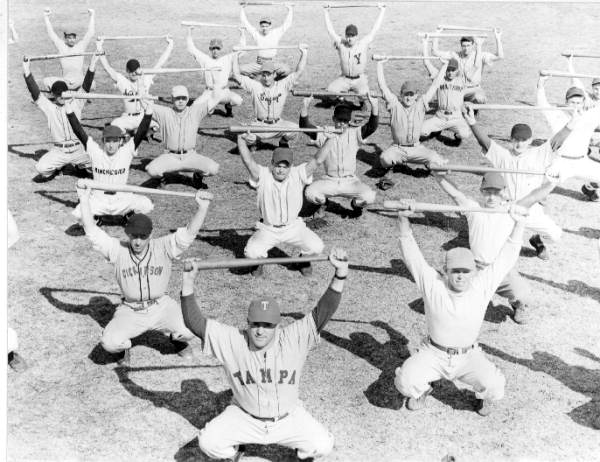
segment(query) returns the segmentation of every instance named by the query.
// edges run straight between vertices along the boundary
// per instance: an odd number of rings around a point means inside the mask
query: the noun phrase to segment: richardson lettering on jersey
[[[149,266],[151,265],[142,267],[139,272],[137,266],[133,266],[126,268],[122,269],[122,276],[125,280],[129,277],[137,277],[140,272],[142,277],[149,275],[153,275],[160,276],[163,270],[163,266]]]
[[[118,169],[103,169],[95,167],[94,168],[94,172],[99,174],[108,175],[121,175],[125,174],[127,170],[126,168]]]
[[[278,372],[279,375],[277,383],[280,384],[287,384],[294,385],[296,378],[296,370],[291,371],[291,376],[289,371],[281,368]],[[250,374],[250,371],[238,371],[232,375],[237,378],[242,386],[245,386],[251,384],[256,384],[257,380]],[[260,383],[273,383],[272,373],[270,368],[264,369],[260,368],[261,377],[260,378]]]
[[[361,60],[361,53],[357,53],[359,54],[355,54],[352,56],[356,59],[356,63],[359,64],[360,64]]]
[[[269,104],[275,101],[278,102],[279,102],[279,100],[282,95],[282,93],[280,93],[276,96],[274,96],[268,97],[264,92],[260,94],[259,98],[261,101],[265,101],[269,103]]]
[[[463,91],[465,87],[463,86],[465,85],[458,85],[454,84],[442,83],[439,88],[441,89],[439,90],[459,91]]]

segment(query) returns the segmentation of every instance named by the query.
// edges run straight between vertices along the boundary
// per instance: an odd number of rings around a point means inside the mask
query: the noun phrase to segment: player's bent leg
[[[275,234],[260,223],[259,222],[257,231],[251,236],[246,245],[244,251],[245,258],[266,258],[269,250],[279,243],[279,238]]]
[[[407,159],[406,155],[406,151],[401,148],[397,145],[391,145],[380,154],[379,160],[382,167],[387,168],[391,168],[395,165],[403,164]]]
[[[471,130],[463,118],[457,119],[452,119],[452,125],[448,129],[455,133],[455,136],[462,140],[468,139],[472,134]]]
[[[152,326],[148,321],[147,317],[139,315],[130,307],[121,303],[117,308],[113,317],[107,325],[102,333],[101,342],[102,347],[110,353],[118,353],[131,348],[131,339],[136,337],[147,331]]]
[[[533,232],[541,235],[545,239],[547,239],[553,242],[558,242],[561,238],[563,231],[554,221],[554,220],[547,215],[542,205],[537,203],[530,208],[528,216],[525,223],[526,228]]]
[[[291,227],[285,233],[282,237],[282,242],[293,246],[299,248],[302,255],[314,255],[322,253],[324,248],[324,244],[320,237],[315,232],[308,228],[302,219],[297,219]]]
[[[35,165],[36,170],[41,176],[46,178],[50,177],[58,170],[70,163],[69,155],[65,153],[60,149],[55,147],[42,156]]]
[[[308,201],[314,204],[318,204],[320,205],[325,204],[328,196],[325,194],[331,189],[328,184],[332,182],[328,180],[317,180],[309,185],[305,190],[305,196]]]
[[[204,176],[210,176],[217,175],[219,171],[219,164],[213,160],[194,151],[194,152],[183,155],[180,167],[183,170],[195,171],[200,173]]]
[[[239,94],[228,89],[226,89],[226,95],[225,100],[224,102],[233,106],[240,106],[243,102],[243,98]]]
[[[439,132],[443,129],[444,125],[444,121],[438,117],[434,115],[435,116],[425,119],[422,125],[420,136],[423,137],[429,137],[432,133]]]
[[[406,150],[406,160],[417,163],[427,164],[431,163],[442,164],[446,162],[444,158],[435,151],[426,147],[420,144],[418,146],[412,147],[408,147]]]
[[[175,171],[179,170],[181,161],[179,155],[170,153],[165,153],[160,155],[156,158],[146,165],[145,170],[151,177],[156,178],[162,177],[166,172]]]
[[[402,366],[396,369],[394,384],[401,394],[410,398],[417,399],[421,397],[430,390],[430,383],[444,377],[441,368],[444,359],[439,357],[430,349],[434,348],[423,344],[421,349],[406,360]]]
[[[156,305],[151,307],[151,310],[157,314],[153,318],[153,324],[150,329],[170,334],[172,339],[176,341],[185,342],[192,340],[194,335],[185,325],[180,305],[167,294],[159,299]]]
[[[456,380],[457,380],[471,387],[475,392],[476,398],[484,400],[497,401],[504,397],[506,379],[500,370],[492,362],[488,360],[479,346],[476,347],[468,353],[462,366],[456,372]]]

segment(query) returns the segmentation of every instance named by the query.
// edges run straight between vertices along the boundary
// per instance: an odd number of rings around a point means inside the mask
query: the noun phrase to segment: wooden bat
[[[151,39],[155,39],[164,38],[168,37],[167,33],[162,35],[143,35],[121,36],[98,36],[99,41],[100,40],[132,40]]]
[[[441,58],[434,56],[422,56],[414,55],[416,56],[404,55],[381,55],[375,54],[372,56],[372,60],[376,61],[388,59],[389,60],[441,60]]]
[[[270,1],[240,1],[239,4],[243,6],[265,6],[280,5],[284,5],[284,4],[280,2]],[[296,4],[292,3],[290,5],[294,6]]]
[[[27,61],[38,61],[64,58],[80,56],[87,56],[96,55],[98,56],[105,55],[105,51],[101,52],[85,52],[65,54],[52,54],[36,56],[26,57]]]
[[[433,38],[456,37],[462,37],[466,35],[476,38],[486,38],[488,34],[472,34],[450,33],[441,33],[437,32],[433,33],[425,33],[421,32],[417,34],[419,37],[426,38]]]
[[[222,68],[145,68],[141,70],[143,74],[161,74],[182,73],[196,72],[211,71],[220,71]]]
[[[438,28],[444,30],[466,31],[485,32],[493,32],[494,30],[493,28],[479,27],[464,26],[448,25],[438,25]]]
[[[514,105],[492,104],[470,104],[469,106],[477,110],[528,110],[532,111],[557,110],[562,110],[571,111],[575,109],[566,106],[545,106],[531,105],[533,106],[525,105]]]
[[[545,172],[528,170],[505,169],[492,167],[452,164],[439,165],[429,164],[428,169],[432,171],[451,172],[480,173],[487,173],[491,172],[502,173],[522,174],[537,175],[545,175]],[[415,162],[406,162],[409,164],[422,166],[426,164]]]
[[[278,46],[267,47],[253,46],[234,46],[232,47],[233,51],[255,51],[260,50],[283,49],[299,49],[299,45],[280,45]]]
[[[266,126],[260,125],[249,125],[245,126],[230,126],[228,130],[232,133],[260,133],[283,132],[298,132],[311,133],[326,132],[339,134],[343,133],[342,129],[328,128],[330,129],[322,128],[311,128],[289,127]]]
[[[211,27],[226,28],[230,28],[237,29],[244,26],[239,25],[221,24],[213,23],[209,22],[189,21],[182,21],[181,24],[182,26],[195,27],[193,26],[204,27]]]
[[[410,202],[391,200],[385,200],[383,204],[384,209],[401,211],[404,210],[415,212],[448,212],[463,213],[472,212],[491,213],[496,214],[500,213],[505,214],[510,213],[507,207],[490,208],[482,207],[463,207],[455,205],[435,204],[430,203]]]
[[[572,73],[560,71],[550,70],[540,70],[539,73],[540,76],[558,77],[577,78],[596,78],[600,77],[600,75],[586,74]]]
[[[235,268],[273,264],[291,264],[313,262],[326,261],[330,258],[325,255],[312,255],[310,256],[291,257],[271,258],[265,258],[253,259],[245,258],[213,260],[195,259],[188,259],[184,261],[184,271],[191,271],[193,262],[200,270]]]
[[[71,91],[64,91],[61,96],[64,98],[85,99],[118,99],[122,100],[145,99],[158,100],[158,97],[154,96],[146,95],[148,96],[132,95],[106,94],[100,93],[91,93]]]
[[[324,90],[298,89],[292,89],[291,93],[293,96],[304,97],[312,96],[317,97],[362,97],[366,98],[368,95],[361,95],[356,93],[340,92],[331,92]],[[370,96],[382,99],[383,95],[379,93],[371,93]]]
[[[195,198],[196,194],[197,193],[180,191],[172,191],[150,188],[127,184],[110,184],[98,182],[91,180],[87,180],[79,179],[76,186],[81,189],[89,188],[103,191],[122,192],[126,192],[142,194],[150,194],[170,196],[187,197]],[[201,191],[202,199],[209,200],[213,200],[213,194],[209,192]]]
[[[367,8],[372,7],[378,7],[378,3],[345,3],[347,4],[341,3],[330,3],[325,6],[327,8],[358,8],[363,7]]]
[[[600,59],[600,55],[596,54],[586,54],[570,52],[565,52],[560,54],[565,57],[591,58]]]

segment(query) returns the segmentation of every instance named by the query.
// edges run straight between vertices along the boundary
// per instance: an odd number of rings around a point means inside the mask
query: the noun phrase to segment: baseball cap
[[[336,107],[335,105],[333,117],[338,120],[342,122],[350,122],[350,121],[352,117],[352,108],[351,108],[346,104],[338,104]]]
[[[596,86],[594,85],[600,84],[600,78],[594,78],[592,81],[592,86]]]
[[[497,172],[489,172],[484,175],[481,186],[481,189],[486,189],[491,188],[500,190],[505,188],[506,186],[505,180],[501,174]]]
[[[346,26],[345,31],[345,35],[348,36],[356,36],[358,35],[358,31],[357,26],[353,24],[350,24]]]
[[[476,269],[475,260],[473,254],[469,249],[462,247],[458,247],[450,250],[446,253],[446,270],[449,271],[453,269],[467,269],[473,271]]]
[[[532,131],[528,124],[516,124],[512,127],[510,137],[515,140],[520,141],[524,141],[532,137]]]
[[[151,219],[147,215],[140,213],[138,213],[131,216],[127,222],[124,230],[126,234],[131,235],[149,235],[152,231],[153,227]]]
[[[457,59],[453,58],[451,58],[448,63],[447,68],[448,70],[453,69],[455,70],[459,68],[459,64]]]
[[[70,36],[76,37],[78,35],[74,32],[69,32],[65,31],[63,32],[64,38],[66,38]]]
[[[171,94],[173,98],[177,97],[184,96],[189,98],[189,95],[188,91],[186,87],[182,85],[177,85],[172,88]]]
[[[293,162],[293,152],[290,148],[277,147],[273,152],[272,158],[272,162],[275,166],[281,162],[287,162],[288,166],[291,166]]]
[[[222,49],[223,47],[223,43],[221,39],[219,39],[215,38],[211,40],[209,45],[209,49],[215,49],[213,48]]]
[[[401,92],[400,90],[401,95],[406,93],[409,92],[417,93],[418,91],[418,86],[416,82],[412,81],[406,81],[402,84],[401,88]]]
[[[129,59],[126,64],[126,68],[127,72],[135,72],[138,68],[142,67],[137,59]]]
[[[123,132],[121,128],[117,126],[113,125],[108,125],[103,129],[103,133],[102,137],[105,138],[118,138],[123,136]]]
[[[259,22],[259,25],[263,23],[273,24],[272,23],[271,18],[267,16],[263,17],[262,17]]]
[[[264,297],[251,301],[248,311],[248,322],[252,323],[255,322],[263,322],[273,324],[278,324],[280,321],[280,308],[278,303],[272,297]]]
[[[63,94],[62,93],[68,90],[68,86],[65,82],[61,80],[57,80],[52,84],[51,88],[51,92],[54,96],[59,97]]]
[[[262,64],[260,73],[261,72],[267,72],[271,73],[275,72],[275,66],[273,62],[271,61],[267,61]]]
[[[573,97],[577,96],[584,97],[585,95],[584,90],[578,87],[573,86],[568,89],[566,93],[565,98],[567,100]]]
[[[460,38],[460,43],[464,42],[468,42],[473,43],[475,42],[475,40],[473,36],[464,36]]]

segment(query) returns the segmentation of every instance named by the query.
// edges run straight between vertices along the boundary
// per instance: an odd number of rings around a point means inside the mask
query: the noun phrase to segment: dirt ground
[[[548,202],[548,211],[565,231],[561,242],[549,246],[551,260],[542,262],[525,245],[518,267],[531,286],[532,322],[523,327],[512,322],[506,299],[495,298],[481,330],[480,344],[507,377],[506,396],[494,414],[484,419],[474,412],[475,396],[446,382],[436,383],[429,408],[413,414],[405,409],[393,383],[394,373],[426,334],[422,300],[399,257],[395,219],[368,212],[358,219],[345,218],[346,200],[326,213],[327,226],[317,230],[328,248],[338,245],[350,251],[352,267],[340,309],[327,327],[320,345],[311,352],[302,377],[301,396],[308,410],[334,434],[337,446],[327,461],[439,460],[448,453],[461,462],[491,460],[592,461],[600,457],[600,433],[591,424],[600,414],[600,346],[597,333],[600,304],[600,265],[595,244],[600,235],[599,204],[583,201],[579,182],[571,181],[555,190]],[[99,461],[202,460],[195,437],[200,429],[227,405],[230,395],[221,367],[205,356],[193,364],[182,362],[162,335],[147,334],[136,340],[130,369],[118,367],[97,343],[120,298],[111,268],[83,237],[70,237],[63,232],[74,222],[70,212],[76,204],[75,177],[65,174],[46,184],[32,183],[35,161],[49,148],[45,116],[32,104],[22,78],[21,56],[55,52],[43,28],[42,9],[51,3],[54,26],[60,35],[65,28],[83,34],[87,23],[86,7],[94,5],[98,34],[172,33],[176,43],[168,67],[191,67],[195,63],[185,50],[185,30],[178,24],[183,19],[236,22],[239,4],[232,1],[10,1],[9,10],[21,40],[8,48],[8,205],[18,224],[22,239],[8,252],[8,323],[19,332],[22,354],[31,366],[24,374],[8,373],[8,461]],[[506,58],[486,72],[484,81],[491,103],[534,102],[537,71],[542,68],[567,69],[563,50],[597,51],[600,4],[524,4],[516,3],[391,3],[372,50],[400,54],[420,54],[419,31],[432,31],[440,23],[502,27]],[[221,163],[220,176],[206,180],[215,198],[203,229],[186,256],[240,257],[257,217],[254,192],[245,185],[247,175],[232,141],[215,130],[198,137],[199,150]],[[326,264],[318,264],[309,280],[284,267],[269,267],[265,279],[223,270],[203,273],[196,288],[206,314],[243,327],[247,303],[256,294],[268,293],[279,299],[286,314],[310,311],[326,287],[333,270]],[[293,24],[282,43],[309,43],[309,63],[298,87],[323,87],[338,74],[338,61],[325,29],[319,2],[298,4]],[[467,243],[465,219],[434,213],[412,219],[414,232],[427,260],[440,268],[444,250]],[[397,187],[378,194],[378,201],[403,197],[441,203],[451,203],[432,178],[396,173]],[[551,135],[540,113],[481,113],[481,125],[498,139],[506,138],[514,122],[530,123],[537,138]],[[153,217],[157,236],[184,225],[195,209],[193,200],[156,197]],[[130,57],[138,57],[144,66],[156,60],[166,43],[149,41],[106,45],[109,61],[120,72]],[[377,154],[391,143],[389,127],[383,124],[359,153],[358,173],[373,188]],[[97,138],[103,125],[121,112],[120,102],[95,102],[84,109],[83,124],[90,135]],[[421,63],[386,64],[387,83],[397,91],[405,78],[417,79],[425,90],[428,81]],[[427,143],[456,163],[481,163],[480,150],[472,139],[453,149],[435,140]],[[331,13],[337,30],[353,21],[364,34],[375,20],[376,9],[347,9]],[[182,82],[197,96],[204,86],[190,75],[157,77],[152,93],[167,96],[172,85]],[[293,452],[275,446],[266,448],[252,447],[247,460],[292,461]],[[221,35],[229,47],[238,40],[234,32],[195,30],[196,46],[205,48],[213,34]],[[469,193],[476,196],[479,177],[456,173],[452,178]],[[548,83],[549,100],[560,103],[569,82],[557,79]],[[60,71],[54,61],[31,66],[37,80]],[[301,100],[290,96],[284,114],[288,120],[297,120]],[[114,91],[107,74],[100,67],[96,74],[98,92]],[[315,151],[301,139],[294,145],[298,161],[308,159]],[[141,184],[147,177],[138,158],[129,178],[132,184]],[[181,264],[175,264],[169,294],[179,297]],[[600,74],[600,62],[581,59],[576,70]],[[330,110],[311,108],[311,117],[321,124],[330,120]],[[237,121],[248,121],[251,109],[247,100],[235,112]],[[141,156],[153,158],[161,151],[157,145],[142,144]],[[267,7],[277,23],[283,19],[284,7]],[[217,126],[232,121],[215,114],[204,123]],[[293,52],[280,55],[292,66],[299,55]],[[371,88],[376,89],[375,65],[369,65]],[[256,22],[264,11],[252,7],[249,18]],[[268,149],[256,154],[262,164],[271,158]],[[106,227],[111,235],[123,236],[122,227]],[[188,185],[171,184],[168,189],[192,190]]]

